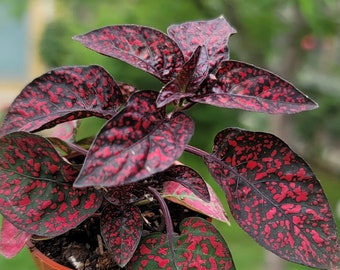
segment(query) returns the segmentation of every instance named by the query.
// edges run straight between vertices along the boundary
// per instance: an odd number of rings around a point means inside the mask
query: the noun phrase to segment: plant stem
[[[200,157],[204,158],[205,156],[209,156],[210,154],[201,149],[195,147],[190,145],[188,145],[185,147],[185,151]]]
[[[160,204],[160,206],[162,210],[165,222],[167,234],[166,232],[167,239],[168,237],[169,245],[173,262],[175,265],[175,261],[174,244],[173,246],[174,239],[173,239],[175,232],[174,234],[174,230],[169,209],[167,205],[164,200],[156,189],[150,186],[148,188],[156,198]]]
[[[148,188],[156,198],[159,203],[163,213],[165,221],[167,233],[170,235],[172,235],[174,234],[174,230],[173,225],[171,220],[171,216],[167,205],[166,204],[164,200],[156,189],[150,186]]]

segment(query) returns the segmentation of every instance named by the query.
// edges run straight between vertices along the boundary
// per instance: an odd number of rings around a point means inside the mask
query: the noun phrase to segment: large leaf
[[[222,236],[212,224],[203,219],[195,217],[183,219],[180,228],[181,234],[173,236],[173,244],[174,250],[171,251],[171,246],[166,235],[158,233],[149,235],[142,239],[141,243],[133,257],[128,265],[127,269],[142,269],[146,270],[163,269],[198,269],[202,270],[217,269],[235,269],[229,249]]]
[[[209,68],[208,58],[206,48],[199,46],[194,52],[191,58],[184,64],[182,68],[179,72],[175,79],[166,84],[161,90],[156,102],[158,107],[161,107],[169,103],[174,101],[178,101],[183,98],[193,96],[196,91],[202,82],[204,81],[208,74]]]
[[[5,218],[19,229],[34,234],[45,236],[54,236],[59,235],[75,227],[96,211],[100,207],[102,200],[101,192],[91,189],[76,189],[71,186],[78,173],[76,169],[60,157],[49,141],[40,136],[24,132],[14,132],[5,136],[0,139],[0,212]]]
[[[181,49],[186,60],[189,59],[198,46],[205,46],[208,51],[209,62],[211,67],[215,67],[223,60],[229,60],[229,50],[227,44],[228,44],[229,36],[237,32],[232,28],[222,15],[216,19],[205,21],[197,21],[171,25],[167,31],[168,35],[173,38]]]
[[[111,253],[114,259],[120,267],[124,267],[129,261],[133,255],[141,239],[143,228],[143,221],[139,207],[128,205],[120,208],[113,205],[108,205],[102,212],[100,228],[102,236],[107,247]]]
[[[180,156],[193,133],[194,126],[193,122],[189,117],[182,113],[176,113],[170,117],[165,116],[164,108],[157,108],[155,102],[158,93],[153,91],[140,91],[131,96],[126,107],[108,122],[99,133],[89,151],[79,176],[75,183],[77,187],[91,186],[108,187],[132,183],[150,176],[156,173],[164,170],[171,166],[176,159]]]
[[[32,235],[24,231],[18,229],[5,219],[4,220],[3,218],[2,223],[0,238],[0,254],[9,259],[17,255],[22,249],[30,238],[31,236]]]
[[[211,173],[224,190],[233,216],[239,224],[250,236],[267,249],[285,259],[313,267],[326,268],[336,265],[338,248],[337,231],[327,199],[318,180],[306,162],[291,150],[283,141],[271,134],[252,132],[231,128],[222,131],[216,136],[212,155],[206,157],[206,162]]]
[[[251,111],[278,114],[284,113],[289,114],[317,108],[317,104],[299,91],[293,85],[274,74],[270,72],[246,63],[234,61],[223,61],[219,67],[215,76],[210,76],[205,83],[205,85],[191,100],[196,102],[208,104],[221,107],[232,108],[236,108]]]
[[[98,29],[85,34],[74,37],[74,39],[80,42],[87,47],[97,52],[123,61],[143,70],[153,75],[164,82],[170,81],[184,63],[183,57],[182,53],[176,43],[169,37],[163,33],[155,29],[136,25],[117,25],[113,26],[109,26]]]
[[[52,70],[44,74],[27,85],[18,96],[12,104],[1,128],[1,134],[9,133],[15,131],[30,131],[30,132],[52,127],[60,123],[84,117],[95,116],[110,118],[121,104],[122,100],[122,95],[119,88],[111,76],[100,66],[93,65],[91,66],[61,67]]]
[[[199,212],[205,215],[229,224],[229,221],[224,210],[223,206],[219,200],[217,196],[211,187],[206,183],[209,193],[210,201],[203,200],[195,194],[192,190],[177,182],[169,181],[164,183],[163,192],[163,197],[173,202],[184,206],[194,211]]]

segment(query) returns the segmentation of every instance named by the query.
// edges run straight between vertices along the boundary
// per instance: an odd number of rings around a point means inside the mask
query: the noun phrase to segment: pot
[[[56,262],[49,258],[36,248],[34,244],[30,241],[28,241],[27,246],[29,249],[32,255],[34,261],[37,266],[37,269],[42,270],[73,270],[60,264]]]

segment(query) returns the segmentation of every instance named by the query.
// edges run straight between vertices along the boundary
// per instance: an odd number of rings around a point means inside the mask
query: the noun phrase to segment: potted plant
[[[68,266],[77,269],[225,269],[235,269],[234,264],[226,242],[211,221],[215,219],[228,223],[225,213],[214,191],[194,169],[177,161],[185,151],[201,158],[226,198],[233,216],[240,227],[262,246],[283,258],[300,264],[323,269],[336,269],[338,245],[337,230],[327,199],[318,180],[307,163],[281,140],[270,133],[248,131],[237,128],[226,128],[216,135],[213,148],[209,153],[188,143],[194,132],[194,120],[189,116],[191,107],[201,104],[275,114],[290,114],[317,108],[317,104],[288,82],[270,72],[249,64],[229,59],[228,39],[235,31],[222,16],[213,20],[189,22],[170,26],[166,34],[152,28],[136,25],[118,25],[105,27],[73,38],[96,52],[124,61],[153,75],[165,85],[159,90],[138,90],[131,85],[115,81],[101,66],[66,66],[51,70],[29,83],[13,102],[2,124],[0,143],[0,211],[4,218],[0,245],[5,256],[13,256],[27,243],[41,246],[43,242],[57,251],[66,244],[70,249],[60,251]],[[94,116],[104,119],[105,123],[95,136],[79,140],[76,135],[80,119]],[[38,133],[56,126],[60,129],[57,136]],[[90,267],[92,253],[97,253],[96,263]]]

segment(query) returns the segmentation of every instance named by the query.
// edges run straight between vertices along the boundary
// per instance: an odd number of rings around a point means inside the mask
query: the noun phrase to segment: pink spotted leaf
[[[79,120],[74,120],[72,121],[71,121],[63,123],[52,129],[52,136],[60,139],[61,140],[67,141],[70,142],[74,142],[75,140],[76,135],[78,127],[79,127]]]
[[[124,267],[129,261],[133,255],[141,239],[143,228],[143,220],[141,216],[141,213],[138,207],[130,205],[126,205],[120,208],[113,205],[108,205],[102,212],[100,227],[102,236],[106,246],[109,250],[117,264],[121,267]]]
[[[291,84],[274,74],[270,72],[246,63],[234,61],[223,61],[214,76],[210,75],[205,84],[195,96],[191,98],[191,101],[227,108],[234,108],[258,112],[265,112],[275,114],[290,114],[317,108],[318,106],[315,102],[303,94]]]
[[[187,166],[181,165],[175,165],[162,172],[154,176],[154,178],[158,179],[163,182],[168,181],[172,181],[177,182],[189,189],[193,193],[198,197],[204,201],[209,202],[210,198],[209,191],[207,185],[201,176],[196,171],[191,168]]]
[[[76,119],[92,116],[96,116],[106,118],[110,118],[116,111],[122,103],[122,95],[118,86],[110,75],[100,66],[93,65],[91,66],[61,67],[52,70],[35,79],[25,87],[12,104],[1,128],[1,134],[4,134],[15,131],[29,131],[31,132],[53,127],[58,124]]]
[[[117,206],[122,205],[131,204],[137,201],[138,199],[139,198],[132,193],[133,189],[133,185],[125,185],[123,186],[109,188],[105,194],[104,193],[104,198],[112,204]]]
[[[27,232],[33,234],[52,237],[63,233],[77,226],[96,211],[100,207],[102,200],[101,192],[92,188],[84,189],[76,189],[71,186],[79,171],[60,156],[49,141],[39,135],[23,132],[15,132],[4,136],[0,140],[0,210],[3,216],[19,229]]]
[[[210,201],[203,200],[195,194],[192,190],[177,182],[169,181],[164,183],[163,192],[163,196],[167,199],[173,202],[184,206],[192,210],[203,214],[207,216],[221,221],[229,224],[228,218],[224,210],[223,206],[215,193],[211,187],[207,184],[208,191],[209,193]]]
[[[167,31],[168,35],[175,40],[182,51],[186,60],[189,59],[198,46],[205,46],[208,52],[209,62],[211,68],[216,67],[221,61],[229,59],[229,50],[227,45],[230,35],[236,33],[235,29],[230,26],[223,16],[212,20],[204,21],[188,22],[180,24],[175,24],[170,26]]]
[[[153,91],[141,91],[133,94],[130,98],[125,108],[108,122],[99,133],[94,142],[90,148],[79,176],[74,185],[78,187],[91,186],[109,187],[132,183],[148,177],[156,173],[164,170],[171,166],[174,162],[182,153],[193,133],[194,125],[192,120],[183,113],[176,113],[169,117],[165,116],[165,112],[164,108],[157,108],[155,102],[158,93]]]
[[[174,249],[172,255],[168,237],[164,234],[158,233],[149,235],[143,238],[138,248],[130,262],[127,266],[127,269],[143,269],[147,270],[162,269],[235,269],[232,258],[227,245],[222,236],[212,224],[202,218],[190,217],[185,219],[181,222],[179,235],[175,234],[173,237],[173,245]]]
[[[294,262],[317,268],[331,268],[337,265],[338,261],[337,253],[338,247],[337,229],[326,197],[318,180],[306,162],[295,153],[282,141],[273,135],[266,133],[246,131],[234,128],[222,130],[215,138],[212,156],[206,156],[205,160],[210,172],[225,192],[233,216],[240,226],[255,240],[264,247],[281,257]]]
[[[149,73],[164,82],[170,81],[184,63],[184,59],[181,50],[173,40],[162,32],[152,28],[135,25],[115,25],[101,28],[73,38],[85,46],[101,54],[118,59],[132,65]]]
[[[18,229],[13,225],[5,219],[3,219],[2,222],[1,230],[0,235],[0,254],[4,256],[4,257],[8,259],[12,258],[18,254],[22,249],[30,238],[31,234],[24,231]]]
[[[190,59],[184,64],[182,68],[177,75],[175,79],[166,84],[161,90],[156,102],[158,107],[161,107],[169,103],[174,101],[178,101],[184,98],[193,96],[202,82],[204,81],[208,74],[209,69],[209,65],[208,60],[207,51],[205,47],[199,46],[193,53]]]

